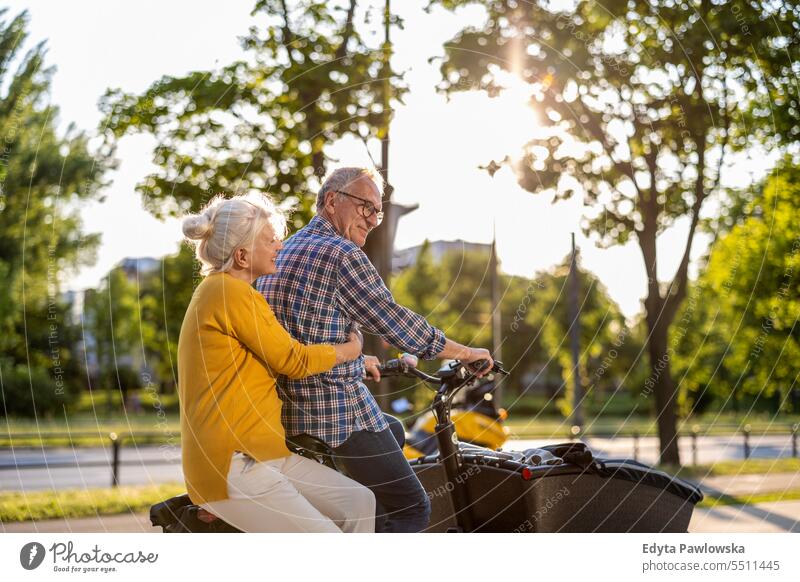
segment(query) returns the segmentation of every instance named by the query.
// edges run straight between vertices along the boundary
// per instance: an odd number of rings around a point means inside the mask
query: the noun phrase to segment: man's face
[[[327,216],[339,234],[361,247],[365,244],[367,236],[378,224],[378,219],[375,212],[367,218],[363,217],[364,212],[361,207],[365,204],[370,205],[378,212],[382,211],[382,202],[379,189],[372,179],[367,176],[361,176],[340,190],[350,195],[348,196],[332,193],[326,194],[333,201],[326,204]]]

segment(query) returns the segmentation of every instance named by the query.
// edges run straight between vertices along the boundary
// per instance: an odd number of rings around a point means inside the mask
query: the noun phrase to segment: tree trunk
[[[312,165],[315,174],[318,178],[321,184],[324,179],[326,174],[326,162],[323,150],[319,150],[312,153]]]
[[[391,205],[387,200],[383,206],[385,214],[384,223],[373,231],[369,236],[363,249],[373,264],[386,285],[390,287],[391,261],[393,242],[389,237],[389,224],[391,224]],[[386,359],[387,353],[383,343],[382,338],[365,333],[363,353],[376,356],[382,361]],[[385,410],[389,410],[389,395],[390,387],[387,380],[383,380],[377,384],[373,384],[373,392],[379,405]]]
[[[383,205],[384,223],[376,229],[367,241],[364,250],[373,263],[387,287],[391,285],[390,281],[395,234],[392,227],[396,219],[391,201],[392,189],[389,182],[389,134],[391,118],[391,103],[390,58],[392,45],[390,40],[391,24],[390,0],[385,0],[384,11],[384,28],[383,59],[381,69],[382,82],[380,92],[383,105],[383,134],[381,142],[381,164],[380,171],[385,187]],[[383,361],[387,353],[382,338],[365,336],[364,353],[371,353]],[[389,409],[389,396],[392,391],[391,383],[384,380],[375,387],[375,394],[379,405],[385,410]],[[348,22],[352,22],[352,15],[356,2],[352,2],[348,15]]]
[[[652,313],[648,310],[647,319],[648,329],[650,337],[647,345],[650,363],[650,374],[649,379],[652,383],[652,389],[645,385],[645,390],[651,389],[655,396],[658,432],[660,444],[660,463],[669,465],[680,466],[680,460],[678,444],[676,408],[677,396],[677,390],[671,376],[671,355],[667,345],[669,322],[659,318],[659,311]]]

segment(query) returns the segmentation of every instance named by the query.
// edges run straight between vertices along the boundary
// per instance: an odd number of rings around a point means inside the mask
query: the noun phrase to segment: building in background
[[[445,255],[452,252],[463,254],[474,252],[483,252],[487,254],[491,253],[491,244],[474,243],[461,240],[447,241],[440,240],[429,243],[429,249],[431,259],[434,264],[440,263]],[[419,245],[405,249],[394,251],[392,263],[392,272],[397,273],[411,266],[415,263],[423,245]]]

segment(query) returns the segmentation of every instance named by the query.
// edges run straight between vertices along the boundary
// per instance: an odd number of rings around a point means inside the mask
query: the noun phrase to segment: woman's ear
[[[243,248],[239,248],[234,251],[234,264],[239,268],[249,268],[249,257],[247,249]]]

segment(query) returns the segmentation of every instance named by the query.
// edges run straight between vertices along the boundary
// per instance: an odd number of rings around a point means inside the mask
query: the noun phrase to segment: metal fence
[[[569,438],[573,440],[580,438],[599,437],[611,438],[618,437],[627,437],[633,439],[633,459],[638,461],[640,454],[640,439],[644,437],[639,431],[624,432],[594,431],[583,433],[581,426],[571,426]],[[742,441],[743,459],[750,459],[752,450],[751,441],[753,431],[750,424],[739,427],[735,426],[730,433],[716,433],[716,436],[741,435]],[[702,431],[700,425],[694,425],[688,432],[679,430],[678,437],[687,437],[691,439],[692,465],[698,465],[698,445],[697,440],[699,436],[708,436],[708,430]],[[774,430],[761,433],[761,436],[769,435],[774,436],[788,433],[791,439],[792,458],[798,458],[798,432],[800,428],[800,424],[793,424],[786,427],[786,431]]]

